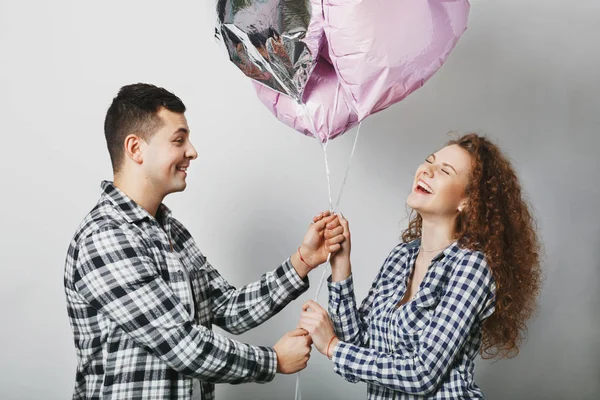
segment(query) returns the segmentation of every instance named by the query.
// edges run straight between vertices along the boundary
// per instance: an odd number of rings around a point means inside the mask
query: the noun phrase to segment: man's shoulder
[[[125,218],[117,211],[112,203],[105,198],[101,198],[98,202],[85,217],[84,217],[76,231],[71,242],[71,247],[78,245],[92,234],[108,229],[127,229],[128,224]]]
[[[191,234],[181,221],[171,216],[170,221],[173,232],[179,239],[185,242],[186,241],[192,238]]]

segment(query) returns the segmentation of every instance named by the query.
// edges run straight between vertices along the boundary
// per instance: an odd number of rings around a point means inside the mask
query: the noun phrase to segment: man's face
[[[191,161],[197,158],[197,153],[189,139],[189,128],[184,114],[170,111],[162,107],[157,114],[163,123],[148,141],[142,141],[143,160],[142,167],[148,184],[156,194],[163,197],[170,193],[183,191],[186,187],[187,170]]]

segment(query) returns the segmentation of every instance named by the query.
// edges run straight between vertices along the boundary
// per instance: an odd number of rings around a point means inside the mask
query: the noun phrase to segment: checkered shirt
[[[494,312],[495,296],[495,285],[492,274],[482,253],[463,249],[455,242],[434,258],[417,292],[411,301],[397,307],[406,292],[408,279],[412,272],[420,245],[420,240],[397,245],[390,253],[376,277],[367,296],[358,309],[354,294],[352,276],[341,282],[329,282],[329,312],[340,341],[333,351],[334,372],[351,382],[366,382],[369,400],[398,399],[481,399],[484,395],[474,382],[474,360],[480,350],[482,322]]]
[[[244,344],[215,333],[211,330],[212,323],[234,334],[239,334],[266,321],[308,288],[308,280],[299,277],[288,259],[274,271],[264,274],[260,280],[238,289],[230,285],[207,261],[184,226],[172,217],[169,209],[162,204],[155,219],[110,182],[103,182],[101,198],[79,227],[68,249],[64,277],[68,314],[73,332],[77,358],[76,379],[73,399],[192,399],[194,379],[200,379],[201,399],[214,400],[214,383],[269,382],[276,375],[277,359],[273,348]]]

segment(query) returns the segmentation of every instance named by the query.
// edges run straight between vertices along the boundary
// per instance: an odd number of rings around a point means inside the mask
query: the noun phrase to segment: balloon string
[[[356,148],[357,143],[360,132],[360,129],[362,125],[362,121],[361,121],[358,126],[350,156],[346,169],[342,184],[339,193],[338,198],[335,205],[335,208],[338,208],[340,203],[343,191],[344,188],[347,180],[348,175],[352,162]]]
[[[327,180],[328,195],[329,205],[329,211],[334,215],[335,211],[332,198],[331,181],[331,174],[329,166],[327,150],[328,139],[325,143],[322,143],[322,147],[324,155],[324,163]]]
[[[322,142],[316,132],[317,131],[312,118],[307,108],[306,104],[302,104],[304,113],[310,121],[310,133],[321,143],[324,154],[324,161],[327,180],[330,210],[331,214],[335,213],[335,208],[338,208],[352,162],[354,156],[362,122],[359,124],[346,170],[340,191],[334,208],[331,191],[331,176],[328,159],[327,148],[329,138],[328,136],[324,142]],[[318,298],[326,276],[330,262],[331,255],[329,252],[323,271],[321,278],[319,282],[314,300],[318,303]],[[296,379],[295,400],[301,400],[300,376],[300,372],[297,372]],[[337,95],[336,93],[335,107],[337,107]],[[339,82],[338,84],[338,91],[339,89]]]
[[[327,178],[329,198],[330,207],[330,211],[332,215],[339,206],[344,188],[346,183],[349,172],[355,152],[358,139],[362,122],[362,120],[359,124],[355,137],[349,160],[346,168],[344,177],[339,193],[335,206],[333,205],[331,193],[331,185],[330,172],[328,160],[327,149],[327,145],[328,141],[327,140],[323,146],[325,166]],[[315,298],[315,301],[318,301],[319,294],[325,278],[328,266],[330,266],[330,261],[331,253],[329,253],[327,259],[317,290]]]
[[[296,385],[295,396],[295,400],[301,400],[300,380],[300,373],[299,371],[296,375]]]

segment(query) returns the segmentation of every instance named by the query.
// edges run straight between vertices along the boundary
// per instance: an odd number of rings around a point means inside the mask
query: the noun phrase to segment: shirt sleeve
[[[494,301],[494,287],[493,278],[482,253],[474,252],[457,261],[446,288],[429,322],[420,334],[418,344],[411,354],[394,354],[384,353],[343,341],[336,345],[333,356],[335,372],[351,382],[361,381],[381,385],[393,390],[418,395],[425,395],[434,391],[453,364],[454,359],[468,338],[473,327],[478,323],[482,314],[489,315]]]
[[[339,339],[345,342],[359,346],[369,346],[369,336],[368,332],[370,315],[375,294],[383,277],[387,274],[387,269],[395,265],[398,253],[403,248],[399,245],[389,254],[373,282],[368,294],[359,307],[357,305],[354,291],[353,278],[352,274],[345,280],[337,282],[331,282],[331,275],[328,280],[329,298],[328,307],[328,311],[334,326],[335,332]]]
[[[334,326],[334,330],[338,338],[343,341],[349,343],[359,346],[368,346],[369,342],[368,333],[369,321],[368,323],[376,283],[379,279],[379,274],[376,279],[367,296],[363,301],[360,308],[357,307],[354,290],[353,279],[352,275],[345,280],[337,282],[331,282],[331,276],[328,280],[329,296],[328,311]]]
[[[259,280],[237,289],[231,285],[220,275],[218,271],[209,264],[205,267],[210,288],[212,322],[227,331],[236,334],[242,333],[261,324],[279,312],[290,302],[306,291],[309,287],[308,277],[301,279],[288,258],[283,264],[273,271],[265,273]]]
[[[171,368],[184,374],[196,377],[207,382],[218,383],[267,382],[275,377],[277,365],[276,354],[272,348],[253,346],[231,340],[201,326],[194,324],[192,318],[168,284],[161,277],[155,262],[139,239],[117,227],[106,226],[89,235],[77,248],[78,255],[73,278],[76,290],[91,306],[111,320],[138,344],[162,360]]]

